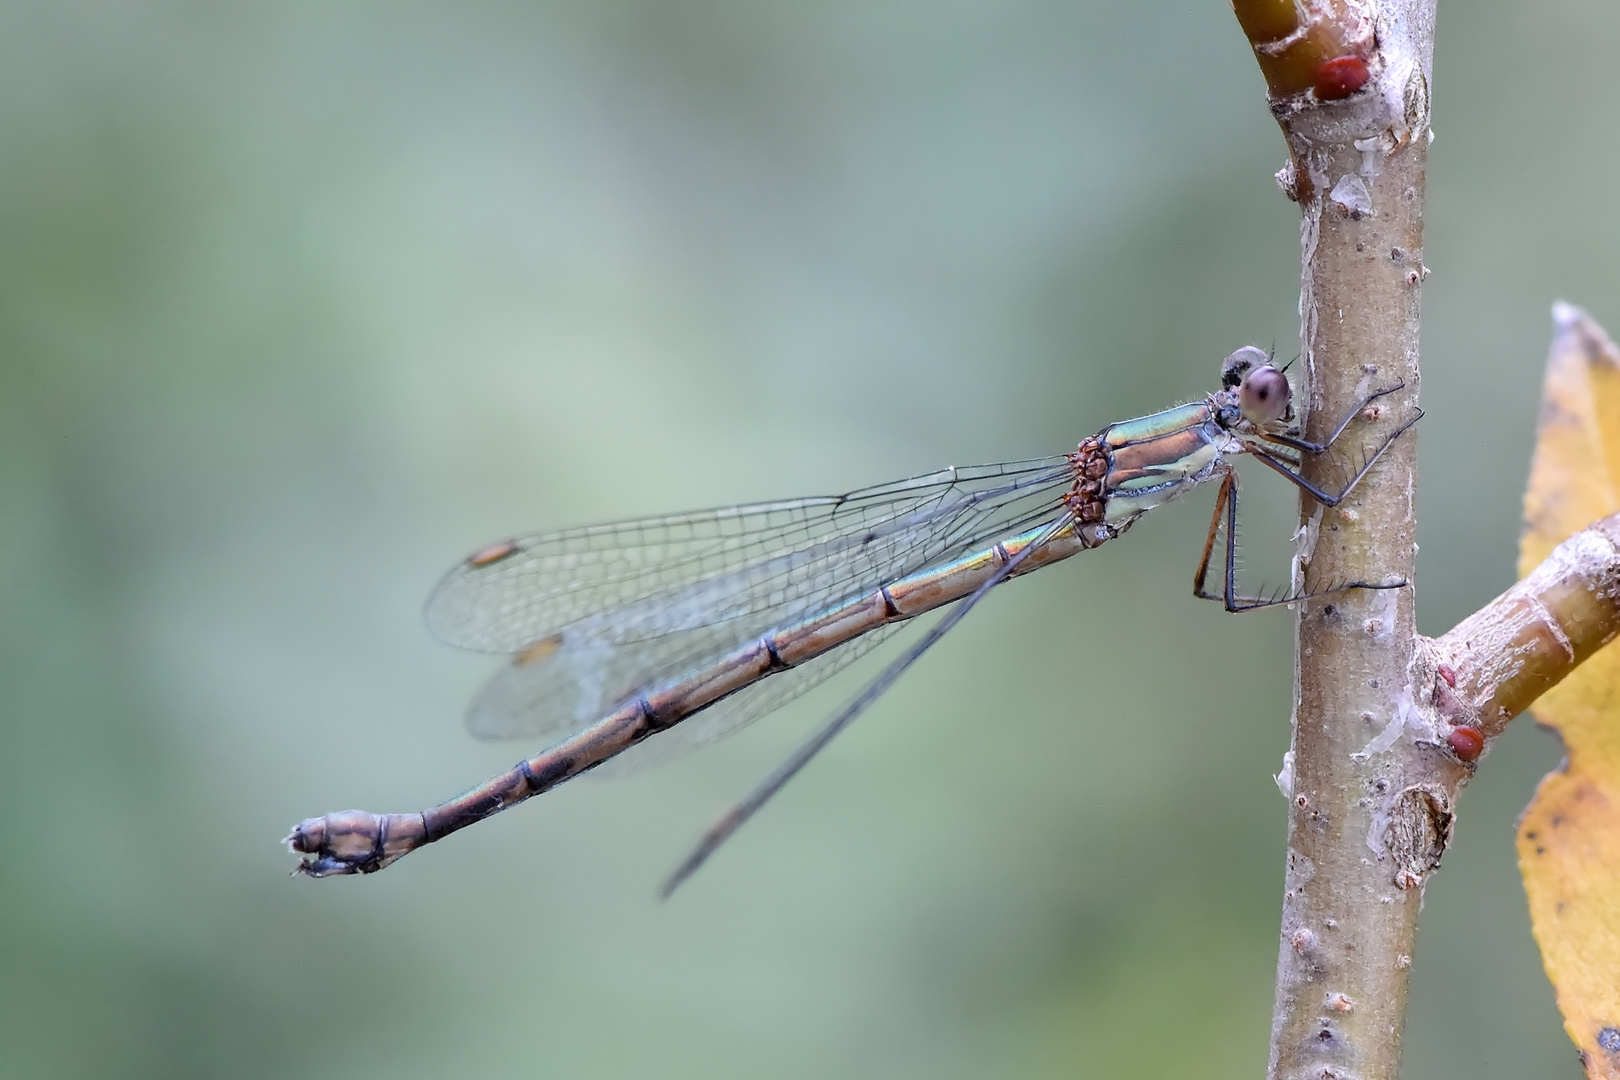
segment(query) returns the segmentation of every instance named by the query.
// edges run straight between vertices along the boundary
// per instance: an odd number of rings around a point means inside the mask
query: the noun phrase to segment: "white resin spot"
[[[1342,175],[1329,194],[1329,198],[1353,217],[1363,217],[1371,214],[1373,209],[1371,194],[1364,180],[1354,173]]]
[[[1292,799],[1293,791],[1293,751],[1289,750],[1284,754],[1281,771],[1272,778],[1285,799]]]

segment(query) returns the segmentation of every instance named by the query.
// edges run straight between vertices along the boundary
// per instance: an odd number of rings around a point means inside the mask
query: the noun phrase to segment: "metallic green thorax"
[[[1102,486],[1106,502],[1105,521],[1125,522],[1176,497],[1216,474],[1223,451],[1230,449],[1231,436],[1218,425],[1212,404],[1206,400],[1111,425],[1097,436],[1107,455],[1109,467]]]

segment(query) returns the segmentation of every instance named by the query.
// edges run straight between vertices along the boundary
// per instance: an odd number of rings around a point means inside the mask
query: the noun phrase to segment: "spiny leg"
[[[1374,401],[1404,388],[1405,384],[1403,380],[1392,386],[1377,390],[1367,395],[1349,411],[1334,430],[1324,442],[1317,443],[1287,435],[1264,434],[1260,436],[1268,441],[1291,447],[1297,450],[1315,455],[1323,453],[1332,446],[1363,410]]]
[[[1420,420],[1424,414],[1420,408],[1391,432],[1336,495],[1329,494],[1300,475],[1294,462],[1257,450],[1252,453],[1260,462],[1287,478],[1327,508],[1336,506],[1350,494],[1394,441]],[[1370,589],[1406,588],[1408,582],[1402,579],[1395,582],[1381,583],[1358,581],[1342,583],[1322,589],[1307,591],[1255,605],[1257,607],[1272,606],[1355,588]],[[1320,453],[1333,443],[1348,426],[1350,422],[1370,401],[1400,388],[1404,383],[1368,396],[1347,416],[1324,444],[1295,443],[1281,438],[1275,440],[1306,453]],[[1235,486],[1228,520],[1235,522]],[[1228,528],[1228,566],[1233,561],[1230,549],[1232,531]],[[1227,610],[1253,610],[1249,608],[1237,609],[1228,601]]]
[[[1236,532],[1238,505],[1238,480],[1235,470],[1228,469],[1218,491],[1209,529],[1195,578],[1194,591],[1198,598],[1222,602],[1228,612],[1236,613],[1290,604],[1299,601],[1350,589],[1388,589],[1405,587],[1405,580],[1391,583],[1348,582],[1317,590],[1279,595],[1268,598],[1238,596],[1236,584]],[[1222,593],[1218,595],[1207,592],[1205,588],[1208,568],[1216,538],[1222,526],[1223,509],[1225,513],[1224,583]]]
[[[1238,496],[1238,479],[1235,470],[1228,469],[1219,487],[1209,528],[1194,582],[1194,593],[1198,598],[1223,602],[1227,612],[1248,611],[1290,602],[1297,597],[1267,599],[1238,596],[1236,584],[1236,531]],[[1223,589],[1220,595],[1207,592],[1205,588],[1208,568],[1217,537],[1222,527],[1223,510],[1225,531]]]
[[[1251,446],[1250,452],[1258,461],[1282,475],[1310,495],[1318,502],[1329,507],[1336,506],[1351,493],[1382,455],[1397,438],[1423,417],[1423,411],[1419,408],[1413,415],[1390,433],[1337,495],[1328,493],[1306,479],[1287,462]],[[1280,437],[1266,436],[1291,445]],[[1313,448],[1305,452],[1321,452]]]
[[[1206,593],[1205,586],[1207,572],[1214,546],[1222,524],[1222,512],[1236,504],[1231,497],[1236,485],[1235,472],[1229,469],[1223,478],[1218,490],[1211,520],[1199,563],[1195,574],[1194,591],[1196,597],[1209,600],[1221,600],[1225,597]],[[1235,522],[1235,515],[1229,512],[1227,524],[1227,551],[1231,550],[1231,529]],[[1231,575],[1229,571],[1227,590],[1229,594],[1232,587],[1230,581]],[[1229,568],[1233,557],[1229,554],[1227,560]]]

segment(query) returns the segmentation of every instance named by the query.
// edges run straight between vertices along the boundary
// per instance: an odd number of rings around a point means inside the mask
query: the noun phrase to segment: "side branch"
[[[1599,521],[1560,544],[1540,566],[1497,598],[1439,638],[1426,643],[1439,677],[1436,700],[1441,719],[1455,726],[1474,728],[1487,740],[1501,732],[1508,722],[1620,632],[1620,513]]]

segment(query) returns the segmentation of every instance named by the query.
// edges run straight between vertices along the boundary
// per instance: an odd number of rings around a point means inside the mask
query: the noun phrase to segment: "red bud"
[[[1319,100],[1339,100],[1347,97],[1359,90],[1368,80],[1370,73],[1367,63],[1358,56],[1344,56],[1325,61],[1317,70],[1314,85],[1315,94]]]

